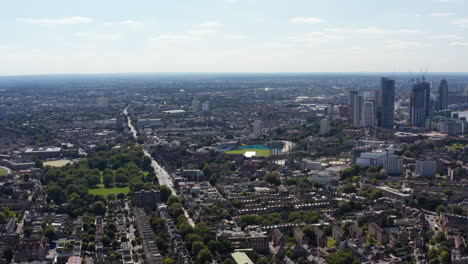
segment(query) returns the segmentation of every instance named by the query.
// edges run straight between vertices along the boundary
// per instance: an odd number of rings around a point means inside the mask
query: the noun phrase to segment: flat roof
[[[232,257],[237,264],[254,264],[246,254],[242,252],[236,252],[231,254]]]

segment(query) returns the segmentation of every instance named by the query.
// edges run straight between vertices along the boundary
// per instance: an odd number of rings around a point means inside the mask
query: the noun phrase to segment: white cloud
[[[318,24],[326,22],[322,19],[314,17],[296,17],[289,20],[289,23],[294,24]]]
[[[452,46],[455,46],[468,47],[468,42],[456,41],[449,44]]]
[[[393,40],[390,40],[385,42],[385,47],[387,48],[396,49],[400,49],[413,48],[422,46],[422,44],[418,42],[414,41]]]
[[[421,33],[421,31],[420,30],[410,29],[396,29],[398,30],[391,29],[387,29],[375,27],[366,27],[364,28],[326,28],[325,30],[329,32],[345,34],[356,34],[377,35],[381,35],[402,34],[412,34]]]
[[[429,36],[429,39],[442,40],[459,40],[463,39],[463,37],[456,35],[436,35],[432,36]]]
[[[80,32],[76,32],[72,35],[78,38],[83,38],[100,40],[113,41],[121,39],[122,35],[119,33],[96,33]]]
[[[198,40],[200,39],[193,36],[194,35],[184,34],[177,35],[175,34],[166,34],[164,35],[160,35],[156,37],[151,38],[150,40],[153,41],[179,41],[194,40]]]
[[[430,14],[432,15],[430,16],[437,17],[446,17],[455,16],[456,14],[452,12],[435,12]]]
[[[451,24],[456,25],[463,28],[468,28],[468,18],[463,18],[465,19],[459,19],[451,21]]]
[[[194,30],[188,31],[188,34],[196,36],[202,36],[211,34],[216,33],[216,30],[208,29],[202,29],[198,30]]]
[[[43,25],[63,25],[84,24],[91,23],[94,21],[92,18],[86,17],[77,16],[73,16],[71,17],[64,18],[58,19],[50,19],[46,18],[46,19],[24,18],[17,18],[16,21],[20,23],[28,24]]]
[[[242,40],[247,38],[248,37],[244,35],[240,35],[228,34],[229,35],[225,35],[224,38],[228,40]]]
[[[133,28],[141,28],[145,26],[145,25],[143,22],[134,20],[123,20],[125,21],[111,22],[106,22],[103,24],[107,26],[122,25],[127,26]]]
[[[309,32],[301,35],[288,37],[287,40],[291,43],[299,44],[307,46],[319,44],[328,43],[334,40],[338,40],[343,39],[343,37],[323,32],[318,31],[316,32]]]
[[[9,49],[13,48],[13,46],[8,44],[0,44],[0,49]]]
[[[202,23],[198,26],[203,27],[208,27],[206,28],[219,27],[223,25],[217,21],[206,21]]]

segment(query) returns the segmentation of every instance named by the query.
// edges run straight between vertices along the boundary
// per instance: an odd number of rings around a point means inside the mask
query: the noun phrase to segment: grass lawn
[[[461,150],[464,150],[464,147],[468,146],[468,144],[464,145],[459,143],[455,144],[454,144],[446,148],[451,151]]]
[[[266,149],[242,149],[238,150],[234,150],[225,152],[228,154],[240,154],[244,155],[246,151],[247,152],[252,151],[256,152],[256,156],[260,156],[267,157],[270,155],[270,150]]]
[[[101,195],[105,198],[107,199],[107,196],[110,194],[115,194],[117,197],[117,194],[122,193],[127,194],[129,191],[129,186],[117,187],[110,188],[106,188],[101,184],[100,184],[94,189],[89,189],[88,192],[94,195]]]
[[[88,191],[90,194],[97,195],[102,195],[107,201],[107,197],[109,194],[113,194],[117,196],[120,193],[128,194],[129,190],[129,185],[115,186],[111,188],[105,188],[104,184],[103,183],[103,177],[101,174],[101,183],[97,185],[96,184],[96,188],[88,189]]]
[[[328,237],[327,246],[329,248],[333,248],[337,246],[337,241],[333,239],[335,238],[332,237]]]
[[[0,176],[3,176],[7,174],[7,170],[6,170],[2,168],[0,168]]]

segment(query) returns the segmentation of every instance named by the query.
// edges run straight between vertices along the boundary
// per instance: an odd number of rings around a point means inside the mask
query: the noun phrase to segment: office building
[[[355,126],[359,126],[361,125],[362,115],[363,97],[364,96],[359,95],[356,95],[355,97],[354,95],[353,113],[353,125]]]
[[[447,80],[443,79],[440,84],[439,87],[439,97],[438,110],[444,110],[448,109],[448,84]]]
[[[381,78],[381,90],[379,94],[378,102],[379,126],[383,128],[393,129],[394,123],[394,116],[395,94],[395,80],[387,78]]]
[[[330,129],[330,122],[328,118],[325,118],[321,120],[320,125],[320,135],[327,135],[329,133]]]

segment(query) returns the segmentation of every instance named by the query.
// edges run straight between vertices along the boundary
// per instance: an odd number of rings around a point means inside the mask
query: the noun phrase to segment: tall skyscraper
[[[375,112],[374,101],[365,101],[363,105],[363,118],[362,122],[365,127],[373,127],[375,123]]]
[[[426,85],[424,85],[424,82],[419,82],[414,84],[411,92],[410,103],[410,121],[411,125],[418,126],[424,126],[427,115],[426,114],[426,91],[427,93]]]
[[[361,126],[362,114],[363,100],[363,96],[359,95],[355,95],[357,96],[354,96],[353,115],[353,125],[356,126]]]
[[[395,94],[395,80],[383,77],[381,80],[381,89],[378,100],[379,104],[378,108],[379,122],[379,126],[389,129],[393,129],[394,123],[394,116]]]
[[[431,112],[431,107],[430,90],[430,83],[426,82],[424,78],[423,77],[421,84],[423,86],[424,90],[425,102],[424,101],[425,106],[425,110],[426,116],[427,118]]]
[[[439,98],[438,109],[440,110],[444,110],[448,109],[448,84],[447,80],[443,79],[440,84],[439,87]]]
[[[348,120],[352,123],[354,123],[354,122],[353,118],[354,119],[353,115],[354,111],[354,104],[355,96],[357,96],[358,92],[356,91],[350,91],[349,103],[351,110],[351,120]]]

